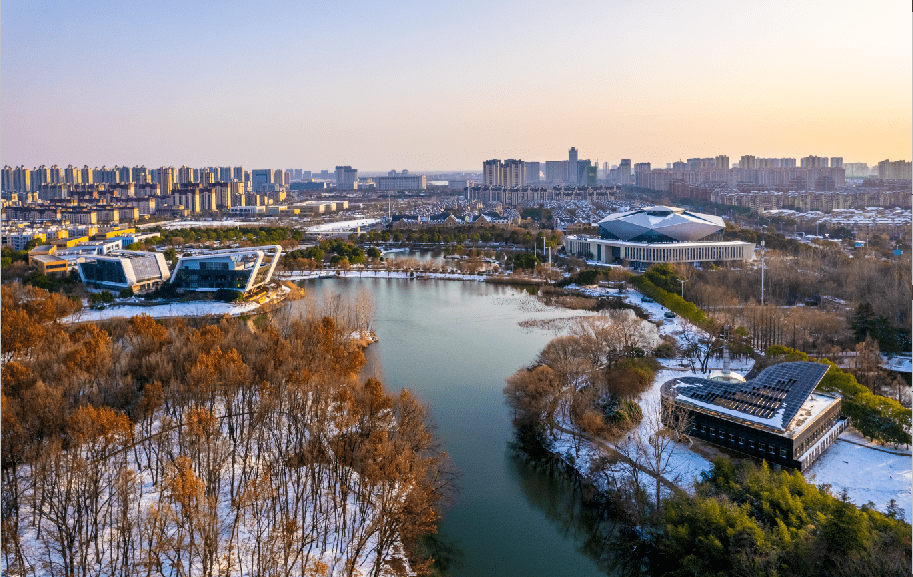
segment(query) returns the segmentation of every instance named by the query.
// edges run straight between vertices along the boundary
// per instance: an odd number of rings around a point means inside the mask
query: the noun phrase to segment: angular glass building
[[[168,267],[163,254],[143,251],[115,251],[106,255],[90,256],[77,264],[79,275],[83,283],[92,288],[121,290],[129,288],[136,292],[142,292],[156,288],[171,277]]]
[[[282,249],[277,245],[213,251],[198,255],[181,257],[171,278],[172,283],[177,289],[195,291],[216,291],[222,289],[229,289],[246,293],[269,282],[280,257]]]

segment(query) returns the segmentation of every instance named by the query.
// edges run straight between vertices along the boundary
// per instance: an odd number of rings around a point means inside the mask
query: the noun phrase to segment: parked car
[[[675,318],[677,315],[674,313],[670,311],[668,311],[664,313],[664,317],[667,318]]]
[[[642,296],[641,302],[646,303],[650,303],[655,302],[655,300],[649,297],[645,296],[643,298]]]

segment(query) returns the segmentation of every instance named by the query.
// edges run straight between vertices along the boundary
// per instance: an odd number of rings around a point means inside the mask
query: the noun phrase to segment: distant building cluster
[[[85,168],[77,170],[71,166],[63,170],[56,166],[31,170],[22,167],[12,168],[7,166],[2,169],[2,203],[7,218],[26,222],[55,221],[83,224],[114,224],[132,222],[142,217],[155,215],[184,216],[214,211],[238,212],[235,207],[265,206],[285,201],[292,172],[288,170],[258,169],[249,172],[242,167],[212,167],[199,169],[183,166],[179,168],[165,167],[149,170],[144,167]]]
[[[845,186],[845,169],[841,168],[813,167],[798,168],[792,167],[740,168],[658,169],[636,173],[635,183],[638,187],[665,192],[675,184],[695,185],[705,183],[715,183],[735,188],[746,185],[761,186],[784,187],[797,191],[830,191]]]
[[[567,201],[572,200],[603,201],[614,199],[622,193],[618,187],[605,185],[596,187],[576,186],[566,186],[544,187],[530,186],[514,187],[492,186],[475,186],[467,188],[467,198],[485,203],[497,202],[512,206],[532,202]]]
[[[909,209],[911,205],[910,190],[877,190],[865,189],[836,192],[808,192],[756,190],[738,190],[718,189],[710,192],[708,200],[720,204],[750,208],[757,212],[787,208],[800,211],[814,211],[829,212],[846,209],[872,207],[896,207]],[[687,197],[676,195],[680,198]]]
[[[493,187],[516,188],[539,184],[594,187],[598,185],[598,161],[594,164],[590,159],[578,160],[578,150],[573,146],[569,151],[567,160],[545,161],[544,179],[541,171],[542,163],[511,159],[502,161],[498,158],[483,162],[483,186]],[[627,168],[630,175],[630,160],[623,160]]]

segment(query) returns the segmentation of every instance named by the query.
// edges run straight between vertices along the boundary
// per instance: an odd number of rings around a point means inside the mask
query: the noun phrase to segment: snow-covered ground
[[[239,304],[214,301],[197,301],[195,302],[186,302],[172,303],[150,306],[132,306],[128,305],[114,306],[100,310],[86,309],[72,316],[65,318],[62,322],[98,321],[118,317],[130,317],[144,314],[155,318],[166,317],[198,317],[210,315],[237,315],[252,311],[259,307],[259,303],[245,303]]]
[[[86,307],[82,311],[65,318],[61,322],[68,323],[104,320],[119,317],[131,317],[145,314],[154,318],[220,316],[228,315],[235,316],[252,312],[259,308],[264,303],[258,302],[228,303],[217,301],[193,301],[168,303],[146,306],[124,304],[112,306],[99,310],[94,310]],[[263,302],[269,302],[282,297],[290,291],[287,287],[283,286],[271,294],[269,299]],[[139,298],[133,298],[134,302],[142,302]]]
[[[905,520],[909,523],[913,522],[913,494],[910,489],[913,482],[913,463],[909,454],[894,454],[867,446],[861,446],[850,441],[855,440],[852,432],[846,431],[838,439],[804,474],[805,479],[817,485],[829,483],[833,494],[838,495],[845,489],[853,503],[860,506],[871,501],[879,511],[885,511],[893,498],[904,511]]]
[[[353,231],[359,227],[363,227],[375,224],[380,221],[376,219],[363,218],[363,219],[326,223],[310,227],[306,230],[309,232],[340,232]]]

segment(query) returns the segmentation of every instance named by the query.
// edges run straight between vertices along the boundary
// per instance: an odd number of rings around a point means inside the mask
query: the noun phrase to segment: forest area
[[[809,352],[824,353],[850,349],[860,340],[854,333],[854,315],[861,306],[866,306],[870,320],[880,322],[884,327],[872,336],[883,352],[895,354],[910,349],[911,302],[913,295],[909,258],[882,259],[872,248],[860,247],[849,254],[840,246],[805,245],[774,235],[762,235],[769,245],[765,255],[764,288],[764,308],[761,304],[761,266],[706,267],[702,270],[684,266],[675,266],[676,276],[685,281],[684,296],[710,315],[724,319],[733,326],[760,327],[754,333],[759,348],[775,345],[785,345]],[[755,231],[727,231],[727,235],[743,237]]]
[[[191,319],[161,322],[142,316],[96,324],[63,325],[59,321],[76,306],[63,296],[16,283],[4,285],[2,293],[2,569],[6,575],[402,575],[436,570],[423,542],[435,530],[441,504],[453,484],[447,461],[427,423],[426,411],[409,391],[389,392],[379,380],[359,378],[365,355],[351,336],[360,311],[336,297],[326,309],[298,317],[279,317],[260,326],[237,319]]]

